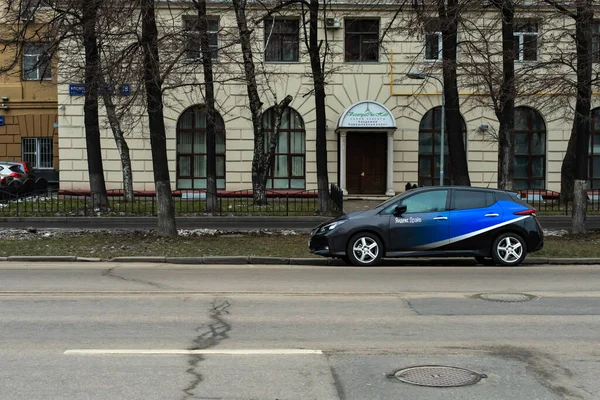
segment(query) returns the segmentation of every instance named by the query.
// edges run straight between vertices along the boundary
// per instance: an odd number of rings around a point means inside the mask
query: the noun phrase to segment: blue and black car
[[[371,210],[344,215],[320,225],[311,232],[309,247],[312,253],[323,256],[343,259],[346,263],[361,266],[371,266],[379,264],[383,258],[428,256],[433,257],[441,256],[474,257],[480,263],[494,263],[506,266],[520,265],[528,253],[541,250],[543,246],[543,233],[533,208],[518,198],[516,193],[495,189],[451,186],[451,187],[420,188],[411,190],[385,201]]]

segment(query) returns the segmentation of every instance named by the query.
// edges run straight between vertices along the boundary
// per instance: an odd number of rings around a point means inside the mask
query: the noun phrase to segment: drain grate
[[[525,302],[539,299],[535,295],[520,293],[481,293],[483,294],[478,294],[472,297],[488,301],[497,302],[513,303],[520,302]]]
[[[433,365],[429,366],[416,366],[402,369],[394,373],[395,378],[405,383],[421,386],[445,388],[443,387],[457,387],[471,385],[475,384],[487,376],[467,369],[449,366],[442,366]]]

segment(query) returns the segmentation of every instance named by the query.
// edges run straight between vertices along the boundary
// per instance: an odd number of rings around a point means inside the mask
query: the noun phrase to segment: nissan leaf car
[[[452,186],[448,187],[434,187],[413,189],[392,198],[370,210],[344,215],[324,223],[312,230],[308,246],[312,253],[327,257],[340,258],[349,264],[360,266],[378,265],[382,258],[432,256],[475,257],[479,263],[493,263],[506,266],[520,265],[528,253],[541,250],[543,246],[543,233],[533,208],[518,198],[516,193],[494,189]]]

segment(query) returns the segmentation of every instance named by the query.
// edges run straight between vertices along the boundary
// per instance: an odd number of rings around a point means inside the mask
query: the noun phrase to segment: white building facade
[[[395,34],[385,36],[380,46],[377,42],[393,15],[392,8],[381,7],[358,13],[352,6],[338,6],[329,21],[320,30],[321,38],[326,35],[333,53],[325,64],[328,69],[326,93],[328,174],[330,183],[338,183],[349,195],[375,195],[388,196],[404,191],[406,184],[439,185],[441,139],[441,86],[434,80],[425,82],[406,79],[406,73],[434,63],[442,57],[438,32],[414,36]],[[287,15],[257,25],[254,34],[257,39],[255,57],[262,74],[258,78],[265,106],[290,94],[294,99],[284,115],[281,134],[269,186],[275,190],[312,190],[317,188],[315,112],[310,74],[310,65],[304,48],[302,23],[298,17]],[[523,100],[517,100],[515,123],[515,181],[518,189],[542,189],[559,191],[561,165],[571,131],[571,120],[562,112],[545,112]],[[173,189],[204,189],[206,184],[206,146],[202,88],[170,90],[165,96],[165,118],[169,164]],[[230,191],[250,189],[253,151],[253,134],[245,84],[239,81],[223,79],[216,83],[217,107],[220,116],[217,137],[217,168],[218,188]],[[83,111],[83,97],[71,94],[69,82],[64,80],[58,84],[60,185],[63,190],[88,190]],[[497,147],[494,136],[498,123],[492,110],[474,103],[467,94],[461,93],[461,104],[471,185],[495,187],[497,180]],[[132,159],[134,190],[154,190],[149,133],[143,118],[127,137]],[[235,33],[236,25],[232,12],[215,6],[212,10],[215,16],[211,41],[217,55],[214,68],[226,70],[221,76],[241,75],[240,67],[223,54],[228,32]],[[122,189],[122,179],[120,158],[110,129],[102,129],[102,149],[106,182],[109,189]],[[521,45],[516,62],[534,62],[552,49],[552,44],[540,41],[534,52]],[[592,145],[590,160],[592,178],[600,178],[600,158],[596,160],[594,149],[600,154],[600,125]],[[159,17],[181,22],[182,26],[192,17],[184,10],[176,16],[172,10],[159,9]],[[534,29],[543,29],[538,25],[528,27],[521,36],[536,37]],[[263,123],[267,130],[272,126],[272,115],[267,111]],[[446,152],[446,183],[453,183]],[[187,58],[199,57],[191,51]],[[596,97],[592,105],[600,105]]]

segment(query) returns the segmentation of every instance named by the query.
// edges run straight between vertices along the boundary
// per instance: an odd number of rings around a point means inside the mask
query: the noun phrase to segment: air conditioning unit
[[[337,29],[341,28],[341,23],[338,19],[334,18],[326,18],[325,25],[326,28],[329,29]]]

